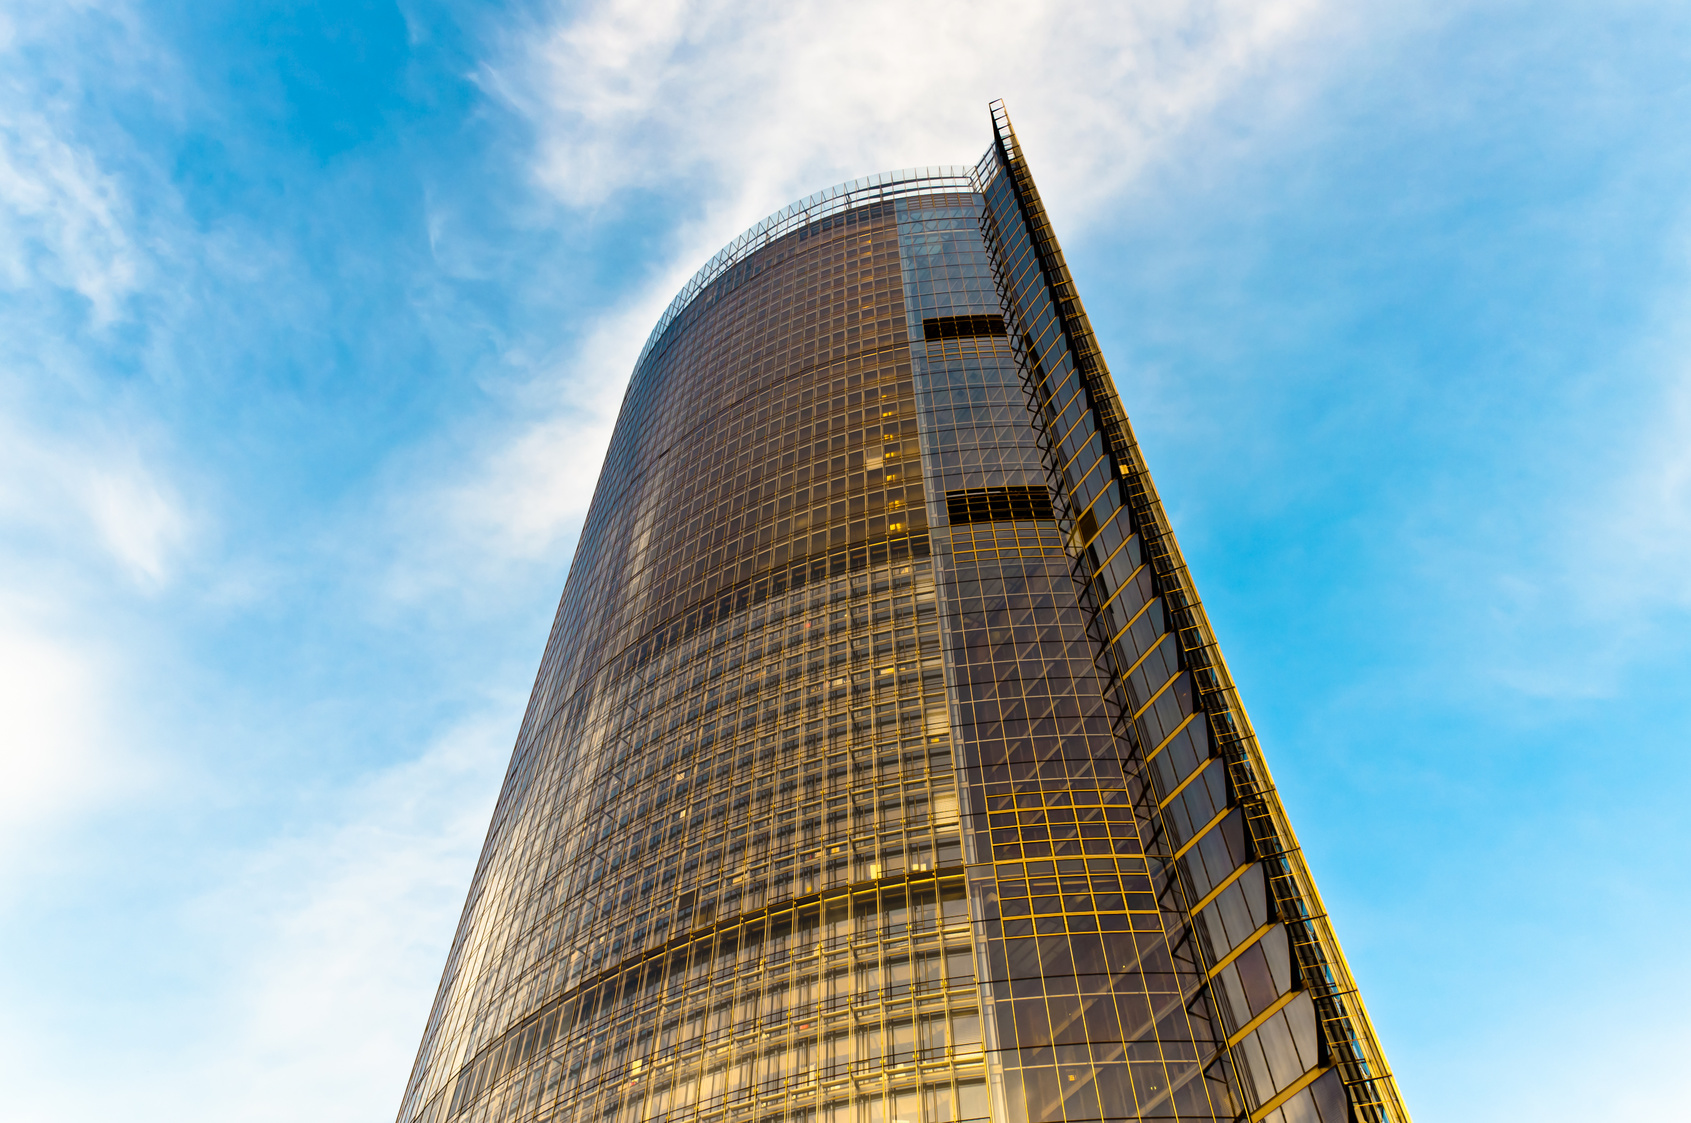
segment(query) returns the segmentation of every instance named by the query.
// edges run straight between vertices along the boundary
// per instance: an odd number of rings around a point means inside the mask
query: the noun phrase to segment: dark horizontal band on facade
[[[795,484],[808,473],[808,485],[841,489],[832,514],[811,515],[803,502],[797,511],[759,517],[755,510],[740,521],[745,529],[726,536],[720,506],[678,553],[678,563],[653,571],[647,579],[660,588],[667,579],[681,586],[667,598],[666,618],[715,595],[718,590],[756,573],[837,549],[914,534],[927,526],[926,492],[921,476],[912,477],[912,466],[919,464],[920,449],[914,418],[822,435],[791,447],[778,448],[774,442],[740,454],[742,465],[756,460],[758,466],[741,471],[736,491],[758,490],[763,483],[765,501],[774,499],[776,476],[786,480],[787,499],[796,501]],[[825,512],[830,500],[819,489],[815,498]],[[736,451],[732,444],[723,456],[731,461]],[[843,509],[848,494],[854,511]]]
[[[710,271],[711,263],[683,288],[655,326],[636,362],[636,371],[643,367],[648,359],[666,349],[677,325],[688,326],[702,309],[709,309],[740,287],[786,261],[796,250],[778,248],[789,242],[801,243],[846,226],[873,225],[885,229],[896,228],[896,202],[885,200],[852,208],[789,230],[751,252],[739,261],[701,283],[700,278]]]
[[[844,900],[847,904],[861,896],[891,889],[898,892],[928,890],[938,896],[943,889],[954,889],[960,899],[965,899],[963,865],[926,872],[871,880],[833,888],[790,899],[754,911],[722,918],[676,935],[657,948],[628,957],[542,1004],[480,1049],[441,1087],[418,1118],[427,1118],[438,1101],[453,1093],[440,1123],[468,1109],[479,1095],[512,1069],[565,1033],[566,1008],[573,1002],[625,974],[662,961],[691,944],[709,939],[729,929],[750,926],[807,908],[820,909],[823,905]],[[966,910],[960,924],[969,923]]]
[[[849,361],[868,360],[882,355],[901,351],[908,352],[909,344],[906,332],[894,332],[894,342],[853,350],[849,340],[846,347],[825,349],[808,358],[807,365],[795,366],[786,373],[767,376],[761,384],[733,402],[726,405],[713,416],[742,405],[745,400],[773,390],[784,383],[814,373],[822,368]]]
[[[721,416],[743,411],[748,403],[786,383],[812,374],[825,367],[846,363],[845,373],[860,372],[864,364],[874,367],[880,365],[869,360],[902,352],[905,366],[888,368],[903,376],[908,376],[909,344],[904,332],[897,332],[895,342],[852,351],[849,346],[840,354],[831,356],[828,350],[808,358],[807,365],[796,365],[785,373],[768,372],[746,392],[704,415],[689,428],[674,436],[669,444],[651,456],[648,463],[635,466],[612,501],[618,501],[623,493],[634,488],[648,470],[675,448],[684,447],[694,434],[717,425]]]
[[[785,372],[771,369],[758,374],[745,393],[712,413],[712,418],[736,407],[748,399],[773,390],[781,385],[839,363],[854,362],[867,363],[881,356],[899,352],[908,352],[910,342],[907,329],[900,328],[887,336],[879,335],[870,337],[868,347],[861,338],[843,341],[841,345],[820,348],[791,360]],[[766,359],[756,365],[766,365],[772,360]],[[708,419],[699,425],[709,424]]]
[[[807,365],[796,365],[784,374],[769,374],[755,386],[738,397],[726,402],[674,438],[669,446],[656,455],[662,456],[678,444],[683,444],[693,433],[713,427],[720,416],[744,410],[748,402],[754,401],[762,394],[772,392],[785,383],[813,374],[820,369],[850,360],[861,361],[896,352],[908,352],[908,339],[901,339],[894,342],[863,349],[832,357],[826,351],[812,357]]]
[[[926,532],[906,537],[863,543],[822,554],[811,555],[752,574],[703,604],[669,618],[626,647],[609,665],[630,674],[670,647],[734,613],[810,583],[888,563],[930,557],[930,539]]]
[[[701,576],[681,583],[693,586],[672,596],[658,629],[700,606],[714,601],[769,572],[799,565],[805,559],[884,542],[895,545],[904,538],[921,547],[917,557],[928,557],[925,501],[918,496],[910,507],[865,513],[846,522],[836,520],[808,535],[803,533],[753,552],[749,549],[734,560],[735,542],[728,542],[729,558],[706,568],[703,555],[693,563]],[[833,475],[885,470],[889,478],[909,464],[919,473],[920,453],[915,420],[908,418],[881,427],[887,435],[869,444],[862,441],[864,429],[834,434],[831,438],[794,446],[759,457],[774,474],[810,463],[817,472],[827,467]],[[815,541],[819,533],[833,540],[834,550],[817,550]],[[616,665],[626,646],[601,665]],[[908,363],[896,367],[898,375],[908,377]],[[898,388],[907,393],[910,382],[901,380]],[[671,443],[658,456],[667,455],[676,445]],[[726,454],[731,460],[736,451],[731,445]],[[871,558],[866,564],[879,564],[882,559]],[[687,433],[709,424],[706,420]],[[913,486],[922,487],[919,474]],[[911,486],[906,480],[896,486]]]
[[[1053,520],[1055,516],[1049,491],[1045,487],[1007,486],[1001,487],[955,490],[946,493],[947,515],[951,525],[996,522]]]
[[[984,315],[966,315],[928,318],[923,321],[923,335],[925,339],[940,339],[1006,335],[1004,318],[997,314]]]

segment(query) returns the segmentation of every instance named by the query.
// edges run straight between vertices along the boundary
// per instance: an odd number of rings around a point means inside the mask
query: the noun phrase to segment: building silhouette
[[[1133,1120],[1407,1121],[1407,1117],[1214,639],[1002,105],[993,104],[994,144],[976,168],[924,168],[857,180],[802,200],[748,231],[709,262],[661,317],[634,371],[401,1111],[399,1123],[929,1123]]]

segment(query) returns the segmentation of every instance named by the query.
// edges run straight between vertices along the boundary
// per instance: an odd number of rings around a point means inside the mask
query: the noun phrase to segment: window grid
[[[940,590],[948,630],[947,655],[958,701],[957,750],[968,796],[966,838],[982,962],[996,1112],[1009,1123],[1129,1118],[1231,1119],[1236,1109],[1223,1072],[1213,1065],[1219,1046],[1189,935],[1178,914],[1169,914],[1148,869],[1134,806],[1138,787],[1115,737],[1091,638],[1056,522],[953,522],[950,497],[998,490],[1046,493],[1039,433],[1030,424],[1017,355],[1004,339],[930,339],[914,362],[930,494],[930,523],[941,527],[935,545],[949,563]],[[901,214],[903,243],[920,246],[931,264],[906,269],[906,304],[922,317],[962,319],[998,306],[981,240],[979,200],[946,216]]]
[[[1287,914],[1289,865],[1261,860],[1262,815],[1241,809],[1230,713],[1204,710],[1215,693],[1213,645],[1184,586],[1170,585],[1167,529],[1145,521],[1148,482],[1117,464],[1121,415],[1065,276],[1051,281],[1052,240],[1007,123],[966,191],[955,169],[932,169],[849,184],[777,214],[715,257],[664,314],[632,377],[399,1120],[407,1123],[1033,1123],[1164,1118],[1332,1123],[1378,1081],[1329,1049],[1358,1023],[1340,1006],[1309,919]]]

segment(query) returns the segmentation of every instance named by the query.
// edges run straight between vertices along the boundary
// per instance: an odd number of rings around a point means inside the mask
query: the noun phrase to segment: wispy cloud
[[[177,578],[195,524],[148,423],[112,409],[93,355],[125,318],[152,269],[127,186],[75,124],[81,74],[66,70],[43,82],[38,58],[71,35],[84,7],[23,4],[0,15],[0,549],[0,851],[0,871],[9,881],[38,866],[48,841],[92,811],[145,786],[149,765],[124,735],[115,703],[130,655],[108,635],[95,605],[111,587],[141,599],[159,594]]]
[[[689,275],[733,235],[783,204],[840,180],[896,167],[975,161],[991,141],[986,102],[1005,95],[1039,156],[1042,181],[1072,214],[1101,207],[1189,125],[1249,83],[1267,83],[1281,100],[1297,100],[1307,78],[1299,64],[1322,9],[1321,0],[1121,6],[1009,2],[911,5],[881,0],[843,11],[827,3],[611,2],[564,9],[540,25],[516,24],[480,75],[483,86],[528,118],[537,136],[531,168],[537,182],[576,212],[617,211],[631,192],[656,193],[677,204],[664,213],[665,256],[594,327],[573,356],[535,374],[522,408],[480,433],[479,465],[468,478],[433,488],[425,506],[406,505],[439,549],[527,561],[570,541],[586,509],[623,386],[652,322]],[[412,556],[396,588],[433,585]]]
[[[189,519],[179,501],[133,448],[79,447],[0,423],[0,540],[6,547],[0,565],[0,775],[0,875],[15,876],[28,856],[16,844],[26,836],[40,842],[88,811],[138,789],[148,768],[116,719],[120,680],[131,660],[145,663],[144,653],[125,651],[107,635],[94,607],[79,600],[113,583],[140,597],[158,594],[172,580],[188,535]]]
[[[1578,703],[1628,694],[1628,678],[1666,653],[1685,649],[1684,628],[1691,623],[1691,363],[1686,360],[1684,318],[1654,325],[1654,337],[1619,361],[1634,382],[1631,407],[1598,412],[1603,431],[1587,434],[1557,457],[1550,472],[1550,492],[1532,495],[1517,535],[1483,536],[1475,570],[1494,575],[1479,585],[1498,643],[1477,655],[1487,680],[1497,681],[1529,702]],[[1625,427],[1629,437],[1617,445],[1611,425]],[[1691,300],[1690,287],[1678,299]]]
[[[78,294],[88,302],[94,325],[105,325],[118,316],[126,299],[142,281],[146,262],[129,229],[129,201],[116,178],[102,166],[92,149],[66,133],[63,107],[24,80],[29,67],[3,66],[0,78],[0,285],[15,292],[43,284]],[[59,30],[48,13],[32,12],[38,18],[20,28],[14,20],[0,17],[0,60],[30,45],[39,46]]]
[[[150,591],[166,585],[188,540],[192,521],[157,452],[122,406],[98,372],[101,333],[129,312],[128,305],[157,269],[128,187],[79,129],[76,110],[84,75],[72,70],[46,78],[25,52],[49,52],[77,35],[95,10],[76,6],[23,5],[0,25],[0,334],[0,532],[35,537],[66,560],[101,552],[135,585]],[[108,60],[144,50],[120,10]],[[65,311],[60,296],[80,298],[82,308]]]
[[[15,537],[26,532],[60,555],[66,565],[101,554],[141,592],[155,592],[169,583],[192,538],[194,520],[185,501],[137,437],[101,423],[85,421],[72,429],[57,432],[0,422],[0,525]]]
[[[1691,199],[1686,199],[1675,223],[1665,257],[1672,265],[1668,283],[1649,307],[1637,348],[1616,358],[1616,382],[1636,386],[1636,428],[1617,444],[1609,434],[1593,434],[1603,446],[1619,448],[1618,463],[1599,463],[1597,494],[1585,509],[1576,513],[1575,525],[1591,527],[1593,543],[1605,556],[1608,579],[1600,583],[1580,582],[1600,604],[1615,612],[1648,621],[1664,610],[1691,611]]]
[[[474,573],[480,581],[499,582],[512,568],[557,563],[568,556],[591,499],[638,343],[661,307],[651,295],[601,319],[569,357],[522,370],[519,382],[497,395],[497,411],[460,427],[440,442],[404,458],[418,467],[393,474],[386,506],[397,548],[386,591],[402,599],[434,594]],[[442,451],[444,445],[459,445],[455,455]]]
[[[15,997],[0,1027],[6,1055],[0,1066],[9,1090],[7,1117],[32,1123],[120,1114],[133,1119],[349,1120],[387,1118],[397,1104],[486,825],[511,730],[503,720],[478,720],[450,729],[416,758],[343,787],[311,825],[230,855],[219,877],[197,899],[174,903],[170,929],[178,955],[162,955],[154,948],[125,949],[140,972],[179,958],[192,964],[185,984],[150,994],[141,1008],[104,1001],[93,1039],[122,1038],[123,1048],[103,1062],[122,1079],[41,1081],[35,1073],[60,1063],[48,1037],[24,1031],[25,1000]]]
[[[1319,0],[1184,2],[1156,5],[1026,3],[1013,0],[915,5],[877,0],[843,11],[831,4],[611,0],[563,12],[537,36],[513,43],[509,57],[488,67],[488,83],[532,117],[539,132],[538,176],[574,206],[600,206],[625,189],[691,187],[691,195],[737,230],[778,205],[838,179],[899,166],[975,161],[989,142],[985,103],[1001,95],[1026,122],[1044,180],[1082,206],[1099,204],[1140,171],[1147,156],[1244,84],[1272,76],[1278,86],[1296,85],[1296,63],[1323,10]]]
[[[339,24],[335,5],[236,5],[190,32],[148,26],[146,5],[21,2],[0,13],[0,758],[0,875],[52,857],[91,868],[36,880],[27,916],[9,915],[0,1056],[8,1119],[382,1119],[394,1110],[473,865],[550,606],[592,491],[624,385],[647,331],[688,274],[734,234],[789,200],[846,178],[903,165],[974,161],[988,144],[987,100],[1006,97],[1065,238],[1098,247],[1129,199],[1214,189],[1182,222],[1233,209],[1282,226],[1344,191],[1390,195],[1358,206],[1359,223],[1424,201],[1343,180],[1346,161],[1365,157],[1399,175],[1391,135],[1370,149],[1308,152],[1322,196],[1234,185],[1239,147],[1303,146],[1349,111],[1324,84],[1335,70],[1384,69],[1352,84],[1385,101],[1457,89],[1445,125],[1459,133],[1489,111],[1492,82],[1528,81],[1495,28],[1468,32],[1498,68],[1477,85],[1439,70],[1444,43],[1380,44],[1376,19],[1317,0],[1175,0],[1167,4],[627,2],[527,6],[525,15],[413,4],[390,91],[358,53],[383,26]],[[1406,580],[1458,623],[1389,620],[1389,641],[1449,648],[1410,667],[1541,697],[1627,695],[1623,673],[1691,600],[1691,407],[1682,340],[1639,350],[1631,370],[1662,385],[1630,418],[1628,448],[1509,492],[1452,536],[1440,496],[1418,495],[1388,517],[1444,535],[1427,546],[1440,572]],[[1236,338],[1221,393],[1167,399],[1221,435],[1273,428],[1272,439],[1310,442],[1245,383],[1261,375],[1314,381],[1245,356],[1259,341]],[[1310,389],[1356,423],[1331,422],[1333,445],[1427,407],[1368,390],[1378,332],[1360,327],[1359,376]],[[1167,326],[1183,382],[1232,316],[1258,326],[1289,308],[1254,291]],[[1179,238],[1131,264],[1152,277],[1177,254],[1212,288],[1248,255]],[[1620,653],[1597,668],[1559,656],[1568,620]],[[1355,596],[1383,606],[1402,589],[1358,564]],[[1290,682],[1284,704],[1308,713],[1332,695]],[[1272,325],[1311,337],[1294,364],[1328,347],[1327,326]],[[92,929],[117,933],[94,953],[60,947]],[[1282,555],[1300,561],[1337,538],[1315,531]],[[1344,733],[1371,737],[1385,721],[1373,706]],[[360,96],[367,111],[350,134],[336,113]],[[1303,275],[1294,246],[1270,283]],[[1376,49],[1363,63],[1345,53],[1352,37]],[[442,42],[493,21],[487,40]],[[1415,331],[1442,327],[1393,305]]]
[[[505,721],[484,719],[448,730],[417,758],[367,776],[335,796],[335,810],[306,832],[277,839],[242,860],[227,882],[189,909],[193,924],[231,964],[222,995],[228,1031],[197,1043],[207,1097],[199,1102],[203,1116],[263,1120],[385,1118],[397,1102],[403,1083],[481,843],[512,731]],[[160,1110],[153,1118],[176,1118],[175,1112]]]

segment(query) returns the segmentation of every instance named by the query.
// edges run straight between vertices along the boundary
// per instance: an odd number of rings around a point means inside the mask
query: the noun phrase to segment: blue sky
[[[1683,1099],[1667,1074],[1686,1049],[1691,832],[1684,809],[1691,671],[1691,8],[1672,3],[1335,4],[1314,0],[934,4],[52,3],[0,5],[0,1081],[8,1120],[386,1120],[395,1111],[629,368],[662,305],[715,248],[796,196],[879,169],[974,160],[988,143],[987,100],[1006,97],[1178,531],[1407,1097],[1419,1119],[1672,1117]]]

